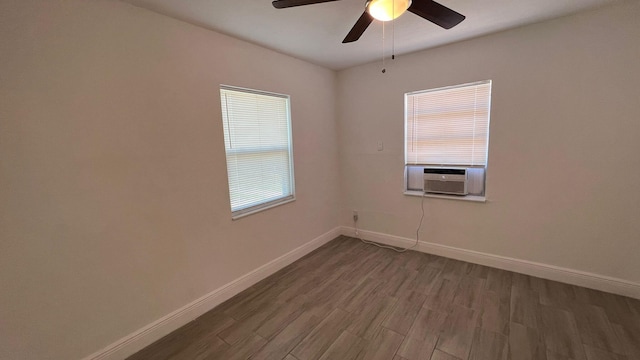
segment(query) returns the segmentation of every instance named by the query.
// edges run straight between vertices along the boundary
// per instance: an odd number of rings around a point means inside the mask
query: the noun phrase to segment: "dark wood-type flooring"
[[[413,251],[399,253],[365,244],[353,238],[339,237],[139,352],[128,359],[256,359],[315,360],[319,359],[460,360],[538,359],[544,360],[640,360],[640,301],[607,293]]]

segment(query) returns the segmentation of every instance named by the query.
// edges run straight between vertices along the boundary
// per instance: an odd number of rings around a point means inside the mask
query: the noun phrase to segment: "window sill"
[[[411,196],[435,198],[445,199],[452,200],[459,200],[463,201],[480,202],[484,203],[488,201],[485,196],[472,195],[460,196],[453,195],[437,194],[426,194],[420,191],[416,191],[406,190],[403,195]]]
[[[247,216],[266,210],[295,201],[295,197],[290,197],[292,198],[287,198],[280,200],[277,201],[265,206],[259,207],[249,211],[245,212],[241,212],[232,215],[232,220],[234,221]]]

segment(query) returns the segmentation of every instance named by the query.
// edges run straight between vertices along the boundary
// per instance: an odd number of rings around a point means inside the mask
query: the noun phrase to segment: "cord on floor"
[[[373,245],[378,247],[392,250],[397,252],[402,253],[414,248],[418,245],[419,241],[419,234],[423,221],[425,213],[424,210],[424,201],[425,195],[424,197],[424,193],[421,200],[421,216],[420,221],[418,227],[416,231],[416,241],[411,247],[403,248],[384,245],[362,239],[359,235],[359,231],[357,225],[357,221],[354,221],[355,231],[356,238],[362,242],[366,244]]]

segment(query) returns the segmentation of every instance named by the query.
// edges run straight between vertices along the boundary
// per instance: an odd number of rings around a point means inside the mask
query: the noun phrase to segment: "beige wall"
[[[2,1],[0,13],[0,359],[78,359],[104,347],[221,286],[336,227],[339,189],[335,105],[336,72],[115,1],[19,1]],[[221,83],[291,94],[297,201],[231,222],[218,88]]]
[[[413,239],[420,215],[420,197],[403,196],[403,93],[413,91],[489,79],[493,79],[493,91],[487,189],[488,203],[478,203],[427,198],[425,202],[426,216],[420,237],[424,241],[568,268],[640,283],[640,100],[640,2],[630,2],[578,15],[533,25],[397,58],[381,73],[381,61],[344,70],[338,73],[339,91],[338,115],[344,204],[341,220],[343,225],[351,226],[351,209],[359,210],[359,226],[364,229]],[[377,140],[384,140],[385,151],[376,151]]]

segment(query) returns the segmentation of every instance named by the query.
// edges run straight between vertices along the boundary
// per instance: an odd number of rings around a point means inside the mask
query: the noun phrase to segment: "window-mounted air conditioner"
[[[467,185],[468,179],[467,168],[424,168],[424,193],[435,193],[457,195],[468,195]]]

